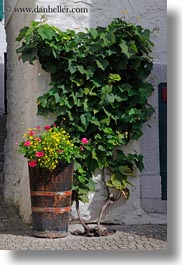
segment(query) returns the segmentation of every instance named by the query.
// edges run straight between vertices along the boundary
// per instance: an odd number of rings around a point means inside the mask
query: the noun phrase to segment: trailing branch
[[[79,201],[80,200],[76,199],[76,209],[78,216],[79,219],[85,230],[85,232],[91,231],[90,230],[90,229],[88,225],[86,225],[86,224],[82,218],[81,215],[79,207]]]

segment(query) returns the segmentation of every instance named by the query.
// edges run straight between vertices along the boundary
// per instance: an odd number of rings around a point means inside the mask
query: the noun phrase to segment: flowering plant
[[[23,135],[24,140],[19,144],[19,153],[24,154],[24,157],[28,159],[28,165],[31,167],[35,167],[37,166],[51,170],[55,169],[59,162],[66,163],[70,163],[74,158],[77,152],[78,148],[74,145],[72,140],[70,138],[69,134],[62,128],[54,124],[51,126],[45,126],[42,129],[39,125],[35,128],[28,128],[28,132]]]

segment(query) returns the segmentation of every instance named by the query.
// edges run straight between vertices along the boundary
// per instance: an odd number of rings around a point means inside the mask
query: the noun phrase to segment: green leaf
[[[150,34],[150,30],[146,29],[142,32],[142,35],[146,37],[147,38],[149,38]]]
[[[100,57],[96,59],[96,61],[98,68],[103,69],[101,70],[105,71],[109,64],[107,60],[101,57]]]
[[[85,74],[86,72],[85,68],[81,65],[78,65],[77,67],[78,71],[82,74]]]
[[[91,172],[96,172],[94,171],[98,168],[98,164],[97,160],[93,159],[90,159],[88,165],[88,170]]]
[[[94,181],[91,179],[89,179],[89,182],[85,185],[88,187],[89,191],[93,192],[94,190],[95,192],[95,183],[96,185],[95,181]]]
[[[57,71],[57,65],[53,65],[51,62],[47,62],[44,67],[46,71],[52,73],[56,73]]]
[[[68,116],[71,122],[72,121],[74,120],[72,115],[71,111],[67,111]]]
[[[98,160],[98,158],[95,150],[93,148],[92,153],[92,158],[96,160],[97,162]]]
[[[29,28],[30,27],[25,27],[21,29],[18,36],[16,37],[16,41],[20,41],[19,42],[25,37],[26,33]]]
[[[58,93],[55,93],[54,96],[57,104],[58,103],[60,102],[60,97]]]
[[[94,115],[96,115],[99,111],[100,110],[94,109],[93,110]]]
[[[27,60],[30,64],[34,65],[33,64],[33,60],[34,62],[37,58],[37,48],[32,48],[28,50],[27,50],[22,53],[22,60],[24,64]]]
[[[93,38],[94,39],[96,39],[98,35],[97,30],[93,28],[91,29],[89,29],[89,31],[91,35]]]
[[[127,166],[121,166],[119,169],[121,173],[127,176],[134,176],[134,173],[132,169]]]
[[[88,80],[93,77],[96,70],[95,67],[94,67],[90,65],[88,65],[85,73],[86,73],[87,80]]]
[[[41,106],[45,108],[47,104],[47,98],[43,97],[39,97],[37,101],[40,102],[38,103],[42,105]]]
[[[76,160],[74,162],[74,171],[75,171],[82,167],[80,163]]]
[[[94,124],[99,127],[100,126],[100,122],[98,121],[99,120],[94,117],[93,116],[90,122],[93,124]]]
[[[100,123],[108,126],[110,123],[110,117],[109,117],[102,119]]]
[[[56,33],[52,28],[47,25],[40,27],[37,29],[38,34],[40,35],[43,40],[48,39],[48,40],[52,40],[52,39],[56,34]]]
[[[86,128],[87,122],[87,121],[84,114],[83,113],[80,117],[82,123]]]
[[[96,87],[100,87],[104,85],[104,81],[102,77],[97,75],[94,75],[93,79],[92,77],[91,80]]]
[[[90,92],[90,88],[86,87],[85,86],[84,91],[85,95],[88,95]]]
[[[79,200],[83,202],[84,203],[89,203],[89,199],[87,194],[79,194]]]
[[[121,79],[120,75],[118,74],[112,74],[110,73],[108,78],[108,82],[113,83],[111,82],[115,83],[116,81],[120,81]]]
[[[85,177],[81,175],[78,177],[79,182],[81,183],[85,183]]]
[[[119,45],[121,49],[121,51],[128,57],[126,58],[130,58],[130,55],[127,44],[126,45],[126,41],[122,40],[120,44]]]
[[[103,40],[101,44],[101,47],[107,47],[114,43],[115,41],[114,33],[113,35],[111,32],[107,33],[104,32],[100,34],[100,39]]]
[[[138,169],[141,171],[144,169],[143,159],[143,155],[139,154],[140,155],[135,155],[134,160],[135,163]]]
[[[104,98],[107,94],[112,92],[112,87],[113,89],[112,85],[104,85],[106,86],[102,87],[101,92],[102,90],[102,94],[104,95]]]
[[[98,145],[98,150],[102,151],[106,151],[105,147],[102,145]]]
[[[84,84],[84,82],[83,78],[80,78],[76,79],[72,79],[71,81],[77,85],[79,87]]]
[[[133,54],[134,54],[138,53],[138,49],[136,45],[135,41],[130,41],[129,43],[129,47]]]
[[[112,94],[108,94],[107,93],[106,98],[109,103],[114,103],[115,99],[115,96]]]
[[[140,130],[137,130],[132,134],[131,139],[134,140],[138,140],[143,134],[144,133]]]
[[[126,188],[126,177],[123,175],[117,172],[118,173],[112,174],[112,175],[110,179],[106,184],[107,186],[117,188],[115,189],[122,190]]]
[[[86,100],[83,104],[84,111],[87,112],[89,111],[89,106],[87,101]]]
[[[104,133],[109,134],[113,134],[113,132],[112,128],[108,128],[110,127],[106,128],[102,131],[104,131]]]

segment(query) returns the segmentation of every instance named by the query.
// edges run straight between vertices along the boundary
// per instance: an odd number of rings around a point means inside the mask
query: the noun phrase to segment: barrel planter
[[[39,237],[53,238],[64,237],[67,235],[68,231],[69,217],[71,206],[72,189],[73,169],[73,162],[67,165],[60,163],[55,170],[51,171],[37,167],[29,167],[30,186],[31,200],[32,215],[33,231],[34,236]]]

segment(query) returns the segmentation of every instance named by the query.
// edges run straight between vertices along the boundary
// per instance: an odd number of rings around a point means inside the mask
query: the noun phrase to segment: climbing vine
[[[88,192],[95,189],[92,175],[96,169],[107,169],[110,173],[110,178],[106,185],[123,191],[127,199],[129,195],[128,185],[131,184],[127,177],[135,177],[135,168],[143,170],[142,155],[137,153],[125,154],[120,147],[126,145],[132,140],[138,140],[142,134],[142,125],[152,114],[154,109],[147,101],[153,90],[152,85],[146,80],[152,69],[151,51],[153,44],[150,39],[150,31],[139,26],[119,19],[115,19],[106,27],[100,27],[89,29],[84,32],[77,32],[73,30],[62,31],[44,22],[32,22],[30,26],[22,28],[16,40],[22,43],[17,52],[25,63],[27,61],[31,64],[38,59],[43,69],[51,75],[50,90],[37,99],[38,109],[38,114],[57,113],[56,123],[65,128],[74,140],[75,144],[80,143],[81,138],[85,140],[75,161],[75,171],[73,188],[76,199],[84,202],[88,202]]]

